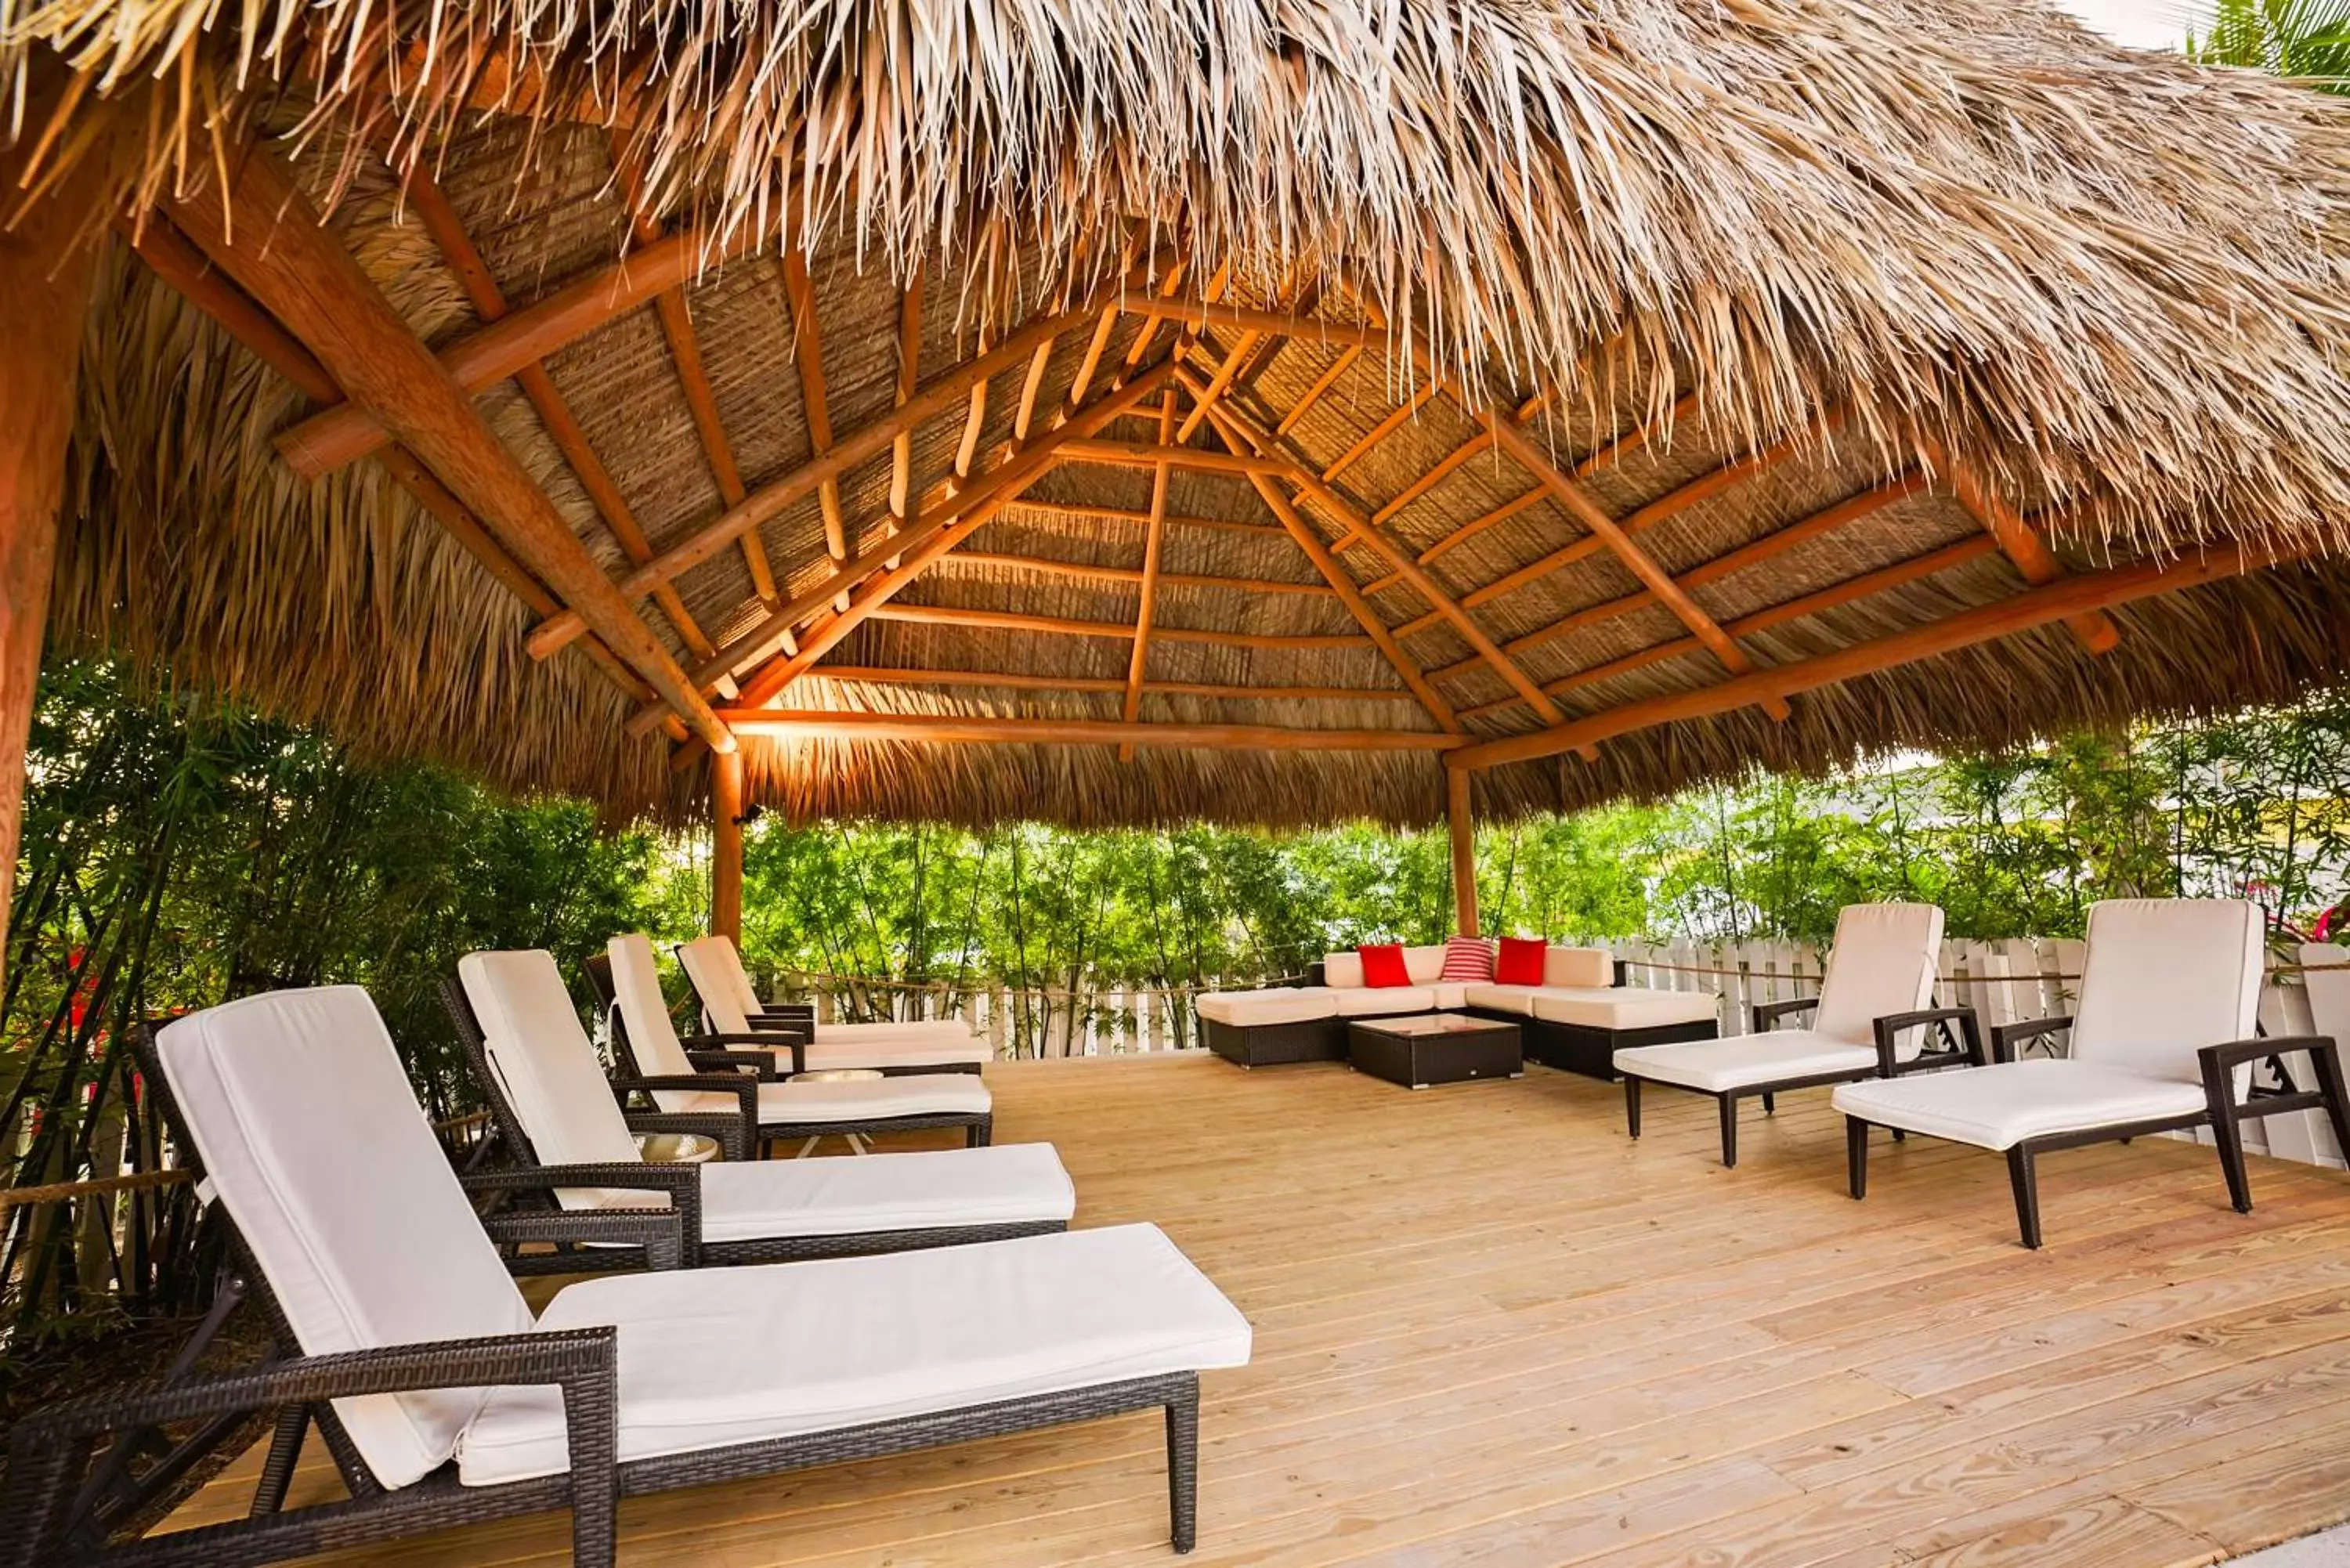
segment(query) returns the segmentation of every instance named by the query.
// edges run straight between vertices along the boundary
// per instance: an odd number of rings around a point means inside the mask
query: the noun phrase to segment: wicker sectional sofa
[[[1441,981],[1445,947],[1435,945],[1403,949],[1409,986],[1366,986],[1361,958],[1355,952],[1328,953],[1297,985],[1205,994],[1197,1003],[1206,1044],[1218,1054],[1246,1067],[1292,1062],[1347,1059],[1347,1029],[1353,1019],[1454,1011],[1520,1024],[1527,1060],[1612,1080],[1612,1054],[1624,1047],[1713,1038],[1719,1030],[1719,999],[1710,994],[1661,992],[1623,985],[1614,959],[1606,950],[1553,945],[1545,950],[1543,986]]]

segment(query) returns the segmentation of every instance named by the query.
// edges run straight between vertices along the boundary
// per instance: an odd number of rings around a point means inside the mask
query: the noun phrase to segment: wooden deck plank
[[[1081,1225],[1154,1220],[1228,1292],[1258,1330],[1253,1366],[1205,1382],[1200,1563],[1638,1563],[2165,1565],[2210,1560],[2350,1514],[2350,1178],[2261,1160],[2251,1216],[2229,1211],[2210,1150],[2167,1139],[2072,1151],[2044,1162],[2050,1247],[2035,1255],[2014,1246],[2003,1161],[1926,1139],[1877,1149],[1866,1205],[1844,1196],[1842,1129],[1823,1092],[1784,1096],[1775,1116],[1747,1116],[1740,1169],[1718,1166],[1712,1104],[1691,1096],[1652,1096],[1642,1141],[1624,1137],[1617,1089],[1554,1073],[1412,1094],[1322,1065],[1244,1073],[1210,1057],[1163,1056],[992,1067],[999,1141],[1053,1140],[1079,1188]],[[786,1564],[1123,1564],[1167,1562],[1159,1426],[1137,1417],[633,1501],[623,1508],[623,1562],[780,1568]],[[564,1561],[566,1521],[550,1515],[334,1558],[372,1563],[551,1564]],[[248,1459],[182,1512],[223,1516],[242,1509]],[[296,1495],[330,1493],[332,1472],[307,1458]]]

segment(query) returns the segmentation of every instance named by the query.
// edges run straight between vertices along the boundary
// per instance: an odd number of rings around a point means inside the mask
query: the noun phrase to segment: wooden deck
[[[1939,1564],[2126,1567],[2207,1563],[2350,1516],[2350,1176],[2258,1160],[2252,1216],[2230,1213],[2210,1152],[2167,1139],[2060,1153],[2043,1161],[2048,1250],[2018,1248],[2002,1159],[1929,1141],[1878,1150],[1865,1206],[1844,1197],[1842,1132],[1822,1090],[1789,1096],[1771,1123],[1750,1108],[1742,1168],[1719,1168],[1712,1101],[1656,1091],[1641,1144],[1623,1137],[1616,1089],[1557,1074],[1411,1093],[1323,1065],[1244,1071],[1193,1054],[1023,1064],[993,1069],[1000,1138],[1054,1140],[1078,1184],[1081,1224],[1157,1220],[1254,1323],[1254,1364],[1205,1382],[1200,1563]],[[624,1504],[623,1562],[645,1564],[1169,1564],[1156,1415]],[[567,1521],[554,1515],[337,1561],[554,1564],[564,1558]],[[220,1483],[192,1511],[242,1506]]]

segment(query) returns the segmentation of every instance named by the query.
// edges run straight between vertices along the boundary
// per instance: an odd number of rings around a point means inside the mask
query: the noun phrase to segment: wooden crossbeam
[[[1252,450],[1260,456],[1278,461],[1308,500],[1345,531],[1359,535],[1438,610],[1508,684],[1546,717],[1560,711],[1516,664],[1416,562],[1331,485],[1277,443],[1273,434],[1229,406],[1211,410],[1211,421],[1236,450]]]
[[[868,610],[868,617],[877,620],[1120,640],[1135,640],[1139,628],[1131,622],[1095,621],[1014,611],[893,603]],[[1248,633],[1158,626],[1149,634],[1159,641],[1261,650],[1321,650],[1367,648],[1370,639],[1359,633],[1315,633],[1295,634]]]
[[[1124,677],[1079,677],[1066,675],[818,664],[807,670],[804,678],[858,683],[891,684],[921,687],[999,687],[1003,689],[1121,694],[1127,686]],[[1219,683],[1149,680],[1143,685],[1146,694],[1233,701],[1417,701],[1410,691],[1398,689],[1289,685],[1247,686]]]
[[[1925,451],[1928,461],[1938,468],[1948,468],[1958,502],[1995,538],[2003,554],[2031,585],[2044,586],[2064,576],[2064,567],[2039,534],[2005,499],[1982,483],[1981,475],[1970,465],[1950,463],[1938,444],[1928,442]],[[2119,642],[2119,630],[2109,616],[2092,610],[2067,622],[2077,642],[2093,656],[2111,651]]]
[[[1628,703],[1566,724],[1480,744],[1457,754],[1460,766],[1484,767],[1542,757],[1659,725],[1730,712],[1773,694],[1783,698],[2031,631],[2095,609],[2106,611],[2140,599],[2199,587],[2303,557],[2315,545],[2297,543],[2269,545],[2237,545],[2171,563],[2154,561],[2074,575],[1908,630],[1680,693]]]
[[[623,261],[558,289],[440,350],[439,361],[467,394],[476,393],[513,375],[693,276],[711,241],[698,232],[684,231],[635,250]],[[390,439],[380,424],[364,410],[348,404],[320,411],[282,431],[274,441],[283,459],[298,473],[314,480],[380,449]],[[712,259],[724,259],[757,244],[761,236],[747,223],[725,241]]]
[[[1274,752],[1295,751],[1448,752],[1468,745],[1466,737],[1417,731],[1377,731],[1042,719],[905,715],[847,711],[732,708],[725,714],[742,732],[861,742],[914,742],[925,743],[1128,745],[1184,749]]]
[[[1013,504],[1013,508],[1045,512],[1074,519],[1147,525],[1149,516],[1148,510],[1024,498]],[[1278,536],[1285,532],[1277,525],[1231,519],[1170,513],[1163,521],[1170,530],[1181,528],[1224,532],[1246,535]]]
[[[945,562],[959,566],[1024,572],[1068,579],[1139,587],[1145,579],[1144,569],[1070,562],[1034,556],[957,550]],[[1255,595],[1271,594],[1314,597],[1336,597],[1326,583],[1160,572],[1155,580],[1161,588],[1226,590]]]
[[[1169,488],[1172,469],[1167,461],[1160,461],[1154,470],[1138,613],[1122,712],[1122,721],[1133,724],[1139,718],[1159,578]],[[1176,398],[1171,387],[1161,394],[1158,437],[1160,447],[1171,449],[1174,441]],[[1131,762],[1135,753],[1130,743],[1119,747],[1119,761]]]
[[[1914,471],[1897,479],[1870,488],[1681,572],[1678,579],[1685,587],[1695,587],[1723,579],[1789,551],[1804,543],[1863,519],[1929,488],[1928,480]],[[1585,607],[1503,644],[1513,658],[1593,625],[1656,606],[1657,601],[1645,589]],[[1430,671],[1431,679],[1441,680],[1462,674],[1477,666],[1472,659]],[[1736,637],[1735,622],[1723,628]]]
[[[1558,469],[1529,434],[1505,418],[1487,409],[1481,417],[1503,448],[1538,480],[1544,483],[1565,509],[1623,563],[1656,599],[1690,628],[1732,674],[1743,674],[1754,669],[1751,659],[1642,547],[1572,480]],[[1761,701],[1771,715],[1783,721],[1791,713],[1783,697],[1766,689]]]
[[[837,441],[831,450],[750,493],[745,500],[627,575],[616,587],[626,599],[644,597],[655,584],[670,581],[733,544],[737,537],[816,492],[822,483],[888,450],[899,433],[912,431],[963,397],[972,385],[1019,362],[1040,337],[1049,337],[1092,312],[1090,305],[1031,323],[987,354],[967,360],[938,377],[889,415]],[[525,641],[534,658],[546,658],[581,631],[576,617],[558,615],[539,625]]]
[[[1301,340],[1338,344],[1365,348],[1386,348],[1391,337],[1385,327],[1334,321],[1315,316],[1261,308],[1209,299],[1143,306],[1128,304],[1127,310],[1148,317],[1142,333],[1147,337],[1160,324],[1169,320],[1195,328],[1221,327],[1252,330]]]
[[[1152,441],[1096,438],[1072,443],[1063,453],[1064,462],[1154,469],[1164,462],[1183,470],[1245,476],[1253,472],[1281,472],[1279,462],[1236,453],[1167,444]]]
[[[1756,634],[1788,622],[1825,612],[1959,567],[1997,552],[1996,544],[1986,535],[1962,539],[1828,587],[1752,612],[1724,624],[1735,638]],[[1544,690],[1558,697],[1676,659],[1703,654],[1705,646],[1693,637],[1682,637],[1545,682]],[[1466,710],[1469,716],[1488,716],[1517,705],[1513,697]]]
[[[545,582],[679,713],[712,752],[729,752],[734,740],[654,633],[635,613],[515,459],[490,431],[458,380],[411,332],[346,249],[324,228],[294,182],[261,147],[249,145],[234,150],[232,178],[213,181],[172,204],[172,216],[195,242],[284,325],[369,416],[411,450],[520,561]]]
[[[627,501],[543,363],[521,367],[515,379],[538,414],[544,428],[629,561],[639,563],[652,558],[652,546]],[[478,317],[486,323],[509,316],[511,306],[454,209],[421,158],[407,178],[405,198],[463,286]],[[675,590],[663,585],[653,597],[688,649],[697,657],[706,657],[713,648]]]

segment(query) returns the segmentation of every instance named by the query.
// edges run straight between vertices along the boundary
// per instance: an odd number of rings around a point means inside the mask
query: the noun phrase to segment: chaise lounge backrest
[[[688,1075],[697,1071],[678,1035],[660,986],[657,958],[650,939],[641,932],[612,936],[608,942],[608,958],[619,1025],[626,1033],[629,1051],[641,1074],[650,1076]],[[655,1091],[656,1101],[666,1110],[683,1109],[689,1096],[668,1091]]]
[[[534,1317],[473,1211],[418,1103],[379,1013],[362,988],[340,986],[264,993],[183,1017],[160,1031],[155,1048],[200,1159],[307,1355],[525,1332]],[[411,1484],[445,1462],[490,1390],[464,1388],[336,1399],[335,1410],[375,1478],[389,1488]]]
[[[743,1034],[751,1033],[750,1014],[764,1009],[733,943],[723,936],[706,935],[680,945],[675,951],[714,1033]]]
[[[459,977],[484,1033],[485,1054],[504,1093],[542,1165],[637,1162],[641,1157],[612,1087],[603,1074],[552,955],[543,950],[471,952],[458,963]],[[557,1189],[564,1208],[660,1207],[666,1199],[644,1190]]]
[[[2253,1036],[2262,979],[2263,916],[2258,905],[2243,900],[2126,899],[2093,904],[2073,1033],[2072,1056],[2156,1077],[2200,1083],[2199,1048]]]
[[[1875,1019],[1931,1005],[1944,927],[1944,912],[1937,906],[1915,903],[1846,905],[1840,913],[1812,1028],[1817,1033],[1853,1044],[1873,1044]],[[1912,1030],[1898,1048],[1903,1060],[1914,1058],[1922,1047],[1922,1037]]]

